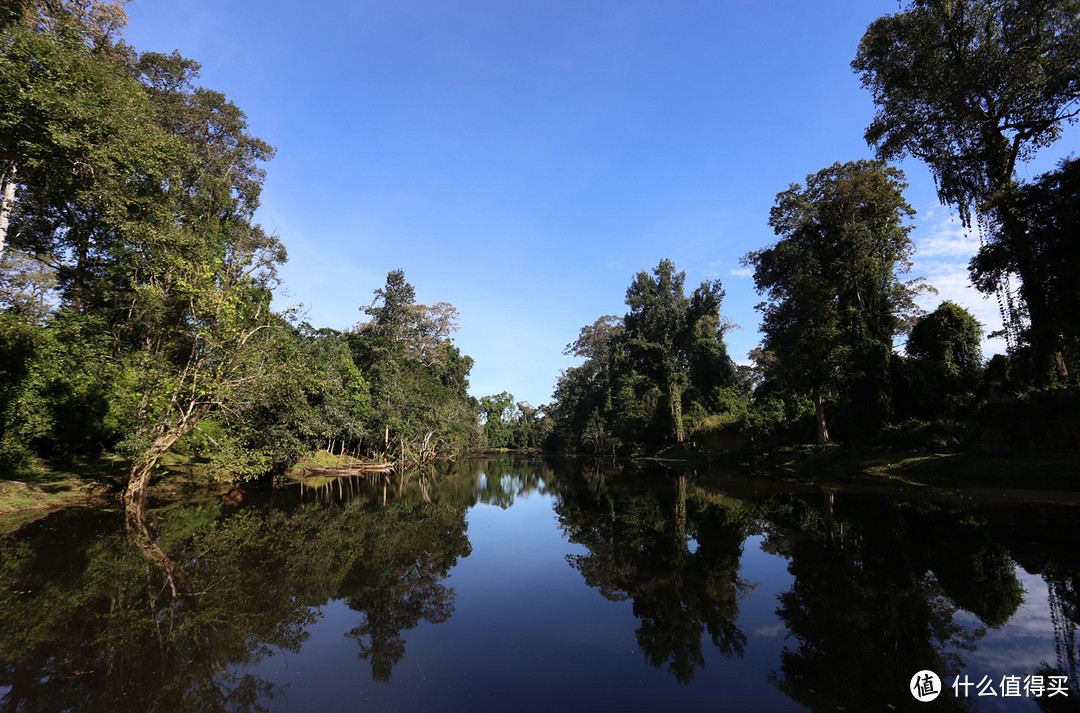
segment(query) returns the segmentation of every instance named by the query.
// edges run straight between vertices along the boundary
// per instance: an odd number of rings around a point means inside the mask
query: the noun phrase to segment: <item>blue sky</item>
[[[862,137],[873,113],[872,100],[849,67],[865,28],[878,16],[899,10],[895,0],[733,2],[612,0],[430,0],[426,1],[134,0],[125,38],[140,50],[178,51],[202,63],[201,84],[226,93],[248,115],[251,130],[279,150],[268,170],[258,221],[279,234],[289,252],[280,307],[301,305],[312,325],[345,329],[356,322],[389,271],[401,267],[421,303],[451,302],[461,313],[457,344],[475,360],[471,392],[478,396],[506,390],[535,405],[548,402],[559,371],[580,361],[561,354],[583,326],[606,314],[625,314],[624,294],[634,274],[670,257],[686,274],[690,290],[703,279],[722,279],[727,294],[721,311],[743,328],[727,334],[731,357],[742,361],[760,339],[753,284],[738,258],[776,241],[766,222],[777,193],[829,164],[873,156]],[[977,243],[937,201],[929,173],[917,161],[906,161],[907,199],[916,210],[916,271],[941,290],[926,306],[947,298],[970,308],[989,330],[1001,328],[995,302],[985,300],[967,285],[966,264]],[[1076,148],[1075,126],[1019,175],[1032,178]]]

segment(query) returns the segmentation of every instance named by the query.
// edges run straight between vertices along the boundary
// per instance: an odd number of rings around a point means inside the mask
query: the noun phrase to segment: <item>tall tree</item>
[[[903,12],[878,19],[867,30],[852,65],[874,96],[877,112],[865,136],[877,148],[878,158],[889,160],[911,155],[924,161],[937,179],[939,200],[958,209],[964,222],[973,209],[981,214],[986,250],[1005,242],[1018,258],[1013,265],[1024,286],[1021,293],[1032,327],[1029,333],[1037,360],[1046,364],[1053,356],[1060,378],[1066,376],[1059,345],[1042,340],[1054,330],[1045,323],[1055,319],[1038,295],[1038,259],[1026,251],[1024,222],[1014,203],[1016,162],[1028,160],[1059,137],[1064,124],[1080,117],[1080,3],[1076,0],[913,0]],[[973,277],[982,291],[997,291],[1010,344],[1016,338],[1023,308],[1014,308],[1006,273],[996,273],[993,280],[974,262]]]
[[[376,289],[373,304],[361,308],[372,320],[360,324],[347,336],[355,362],[369,382],[373,412],[373,429],[379,432],[384,451],[410,448],[421,443],[434,443],[441,452],[460,451],[479,435],[476,419],[475,400],[467,395],[468,377],[473,361],[453,344],[450,336],[457,328],[457,311],[450,303],[440,302],[431,307],[415,304],[415,291],[401,269],[389,271],[383,287]]]
[[[747,254],[742,262],[753,267],[756,288],[770,299],[757,307],[763,312],[763,348],[772,355],[770,376],[787,383],[796,390],[810,393],[815,403],[818,443],[829,442],[824,406],[825,393],[831,388],[862,383],[871,392],[864,400],[872,416],[882,419],[887,408],[886,387],[893,335],[903,328],[903,315],[913,310],[911,283],[901,282],[897,274],[908,269],[913,246],[905,220],[915,213],[902,197],[903,173],[874,160],[836,164],[807,177],[806,187],[796,184],[778,195],[768,223],[781,238],[773,247]]]
[[[686,439],[682,411],[682,396],[689,379],[691,360],[701,339],[721,340],[719,308],[724,293],[719,280],[703,282],[689,298],[684,293],[685,272],[676,270],[673,261],[664,258],[650,274],[643,271],[637,274],[626,292],[626,304],[631,308],[625,319],[626,336],[631,356],[638,370],[654,379],[666,395],[672,424],[672,434],[676,442],[681,443]]]

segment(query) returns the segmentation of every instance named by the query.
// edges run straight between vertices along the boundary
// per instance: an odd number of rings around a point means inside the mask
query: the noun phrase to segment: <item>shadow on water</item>
[[[645,663],[688,691],[756,646],[743,623],[743,606],[752,598],[769,598],[787,637],[754,682],[812,710],[922,709],[906,691],[913,672],[931,668],[945,680],[975,671],[969,663],[996,645],[990,632],[1007,631],[1023,606],[1043,607],[1053,627],[1051,655],[1015,674],[1068,677],[1070,704],[1077,700],[1080,554],[1075,545],[1076,508],[1030,502],[981,504],[969,499],[922,501],[890,492],[783,486],[749,478],[707,478],[665,467],[505,457],[413,471],[325,479],[270,490],[235,491],[221,500],[166,506],[140,513],[128,532],[123,513],[68,508],[0,538],[0,711],[272,710],[289,689],[258,663],[283,652],[298,657],[329,604],[341,605],[352,617],[341,631],[375,682],[389,683],[406,653],[407,631],[452,619],[458,596],[446,580],[457,564],[473,552],[466,525],[469,509],[481,504],[509,511],[534,493],[550,498],[558,529],[574,551],[562,557],[583,586],[612,604],[629,603],[635,624],[632,634]],[[778,590],[766,591],[755,568],[761,559],[782,558],[788,576]],[[1045,602],[1032,602],[1020,576],[1045,582]],[[963,709],[966,702],[948,694],[937,707]],[[465,708],[467,700],[444,699],[447,708]],[[1031,700],[1047,709],[1063,698]]]

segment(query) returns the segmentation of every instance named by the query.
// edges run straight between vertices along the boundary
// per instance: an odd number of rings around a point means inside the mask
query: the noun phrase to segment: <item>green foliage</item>
[[[774,246],[745,255],[744,263],[753,267],[756,287],[770,299],[758,307],[762,311],[766,378],[777,381],[786,393],[812,394],[817,402],[818,443],[829,441],[823,406],[826,392],[835,390],[844,396],[850,423],[872,431],[885,423],[889,416],[888,372],[893,339],[913,310],[914,283],[901,281],[897,275],[910,267],[909,258],[914,249],[905,220],[914,213],[903,197],[903,173],[874,160],[836,164],[807,177],[806,187],[796,184],[778,195],[769,223],[781,238]]]
[[[0,456],[11,468],[26,468],[34,456],[68,459],[79,456],[94,456],[111,448],[130,423],[131,413],[125,413],[114,393],[120,367],[110,357],[110,344],[99,320],[65,310],[43,325],[35,324],[22,314],[0,313],[0,395]]]
[[[585,364],[567,370],[559,380],[548,416],[552,421],[548,447],[610,454],[618,452],[642,453],[686,440],[685,412],[693,423],[723,407],[712,395],[734,382],[735,368],[727,354],[722,335],[727,325],[720,314],[720,303],[724,294],[719,281],[703,282],[689,297],[685,293],[685,275],[669,260],[662,260],[652,272],[638,272],[627,291],[626,302],[629,310],[623,319],[608,315],[582,329],[578,339],[566,348],[566,353],[586,358]]]
[[[56,273],[42,261],[12,249],[6,249],[0,257],[0,309],[22,314],[36,321],[44,321],[52,311],[55,301]]]
[[[949,449],[972,445],[975,437],[974,431],[968,423],[941,418],[929,421],[912,418],[898,424],[886,426],[881,435],[881,441],[887,445],[907,449],[929,448],[940,449]]]
[[[912,328],[907,340],[907,354],[913,358],[937,364],[946,374],[956,375],[976,373],[982,366],[981,343],[982,329],[977,320],[966,310],[950,301],[943,301],[933,313],[919,317]]]
[[[981,291],[990,292],[1010,274],[1021,276],[1020,294],[1030,323],[1019,326],[1019,337],[1030,346],[1034,384],[1042,385],[1053,380],[1066,381],[1080,349],[1080,245],[1075,237],[1080,229],[1080,158],[1061,161],[1058,170],[1043,175],[1030,183],[1002,192],[993,204],[999,217],[995,231],[971,262],[972,280]]]
[[[374,302],[363,310],[373,319],[345,336],[353,361],[370,387],[370,414],[364,422],[371,449],[392,452],[414,450],[419,443],[434,442],[436,452],[446,454],[463,450],[477,443],[479,437],[475,405],[467,393],[468,377],[473,361],[453,344],[451,335],[456,329],[457,310],[447,303],[438,303],[433,307],[414,304],[415,289],[405,279],[403,270],[389,272],[384,287],[376,289]]]
[[[514,414],[514,398],[512,394],[504,391],[497,395],[484,396],[479,399],[478,411],[487,445],[492,448],[503,448],[511,445],[511,430]]]
[[[972,412],[979,394],[982,377],[981,339],[982,329],[971,313],[946,300],[933,312],[919,318],[912,329],[907,342],[908,359],[896,358],[893,365],[893,385],[897,415],[927,420],[964,418]]]
[[[1052,143],[1060,135],[1063,124],[1077,116],[1080,81],[1080,4],[1073,0],[914,0],[900,13],[879,18],[867,30],[852,66],[874,97],[877,113],[866,133],[867,142],[876,146],[879,158],[894,161],[910,154],[924,161],[934,174],[942,202],[959,207],[962,218],[1012,181],[1016,161],[1029,159],[1037,150]]]
[[[93,455],[107,448],[132,459],[129,494],[143,490],[159,458],[178,442],[192,455],[209,456],[209,469],[227,478],[246,478],[281,472],[312,450],[405,450],[411,442],[434,440],[440,453],[459,450],[478,441],[475,405],[466,392],[472,361],[451,342],[458,314],[451,304],[417,305],[401,270],[392,271],[367,311],[373,321],[354,335],[313,329],[270,311],[270,299],[285,252],[280,242],[253,222],[265,174],[261,165],[273,156],[273,148],[248,132],[245,114],[221,93],[197,85],[199,64],[178,54],[138,53],[117,40],[126,16],[118,3],[32,3],[4,19],[0,65],[0,96],[7,110],[0,119],[0,177],[5,185],[19,184],[0,281],[5,363],[0,398],[4,461],[26,466],[34,456]],[[194,430],[207,416],[213,419],[206,429]]]

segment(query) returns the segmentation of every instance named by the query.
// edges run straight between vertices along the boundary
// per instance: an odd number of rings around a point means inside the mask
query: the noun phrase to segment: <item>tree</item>
[[[447,357],[444,347],[449,342],[451,335],[459,330],[459,312],[451,303],[439,302],[430,307],[420,304],[410,306],[410,325],[405,336],[405,351],[408,358],[416,361],[427,367],[440,366],[444,365]]]
[[[912,155],[926,162],[936,178],[941,202],[958,207],[962,217],[1014,180],[1016,160],[1026,160],[1059,137],[1063,124],[1080,116],[1080,7],[1076,0],[912,0],[904,12],[880,18],[870,25],[851,65],[874,96],[877,112],[865,136],[883,161]]]
[[[664,392],[668,404],[674,439],[678,444],[686,440],[682,412],[683,391],[689,380],[691,362],[697,351],[705,346],[702,341],[722,345],[722,333],[720,326],[719,307],[724,294],[720,281],[703,282],[688,299],[684,292],[685,271],[676,272],[673,261],[664,258],[651,273],[639,272],[627,290],[625,303],[631,308],[624,320],[630,356],[639,372],[650,376]]]
[[[483,422],[483,430],[488,446],[492,448],[500,448],[510,446],[511,430],[514,414],[514,396],[506,391],[496,395],[483,396],[479,400],[478,413]]]
[[[1038,381],[1046,380],[1050,367],[1063,379],[1068,377],[1067,356],[1075,357],[1080,347],[1080,243],[1076,239],[1080,226],[1080,159],[1062,161],[1057,170],[1043,175],[1031,183],[1015,187],[998,200],[998,205],[1008,204],[1008,212],[1014,219],[1001,225],[1001,232],[997,238],[986,243],[972,261],[971,270],[975,285],[984,292],[990,291],[1010,273],[1023,276],[1020,292],[1031,323],[1021,330],[1021,336],[1033,346]]]
[[[0,257],[0,308],[7,309],[26,315],[36,320],[44,320],[51,312],[55,302],[56,273],[42,262],[31,256],[12,250],[6,250]]]
[[[899,361],[893,380],[898,415],[940,423],[944,419],[965,418],[974,406],[983,375],[981,345],[982,329],[977,320],[964,308],[945,300],[932,312],[918,318],[911,329],[906,346],[907,358]],[[936,425],[933,429],[940,435],[946,430]]]
[[[164,129],[153,102],[133,75],[131,56],[110,42],[110,34],[91,31],[65,6],[58,4],[54,15],[40,15],[41,23],[12,26],[4,34],[3,53],[0,59],[0,99],[7,109],[0,125],[0,173],[5,181],[4,218],[10,218],[6,237],[11,246],[34,257],[54,269],[66,304],[80,312],[91,305],[99,308],[118,282],[124,283],[123,269],[131,263],[127,252],[151,238],[166,234],[173,219],[168,188],[175,175],[174,167],[186,150],[183,138]]]
[[[573,450],[583,447],[597,453],[612,454],[620,450],[642,452],[669,442],[681,443],[686,439],[685,409],[694,421],[705,418],[709,409],[723,408],[722,389],[734,383],[735,371],[722,337],[730,325],[719,312],[724,292],[718,280],[702,282],[689,297],[685,293],[685,272],[676,271],[673,261],[663,259],[652,272],[638,272],[625,295],[630,311],[622,318],[608,315],[581,329],[578,338],[563,353],[586,358],[583,365],[566,370],[557,383],[554,401],[546,412],[551,421],[551,447]]]
[[[913,246],[905,220],[915,213],[903,198],[903,173],[874,160],[836,164],[807,177],[806,187],[795,184],[778,195],[768,223],[782,239],[768,249],[747,253],[742,262],[753,267],[756,288],[770,299],[757,307],[763,314],[763,349],[770,354],[770,377],[788,384],[796,391],[809,392],[814,399],[819,443],[829,442],[823,401],[828,389],[862,383],[870,392],[863,403],[879,421],[887,415],[887,376],[893,336],[903,328],[905,314],[913,310],[913,284],[900,282],[897,273],[907,271]]]
[[[955,375],[976,373],[982,366],[981,342],[982,328],[970,312],[950,301],[943,301],[934,312],[920,317],[913,326],[907,340],[907,352],[909,356],[937,364],[947,373]]]
[[[433,437],[440,448],[451,451],[463,450],[477,435],[475,400],[467,395],[468,376],[474,361],[452,344],[451,335],[457,328],[458,311],[450,303],[440,302],[431,307],[414,303],[415,289],[405,279],[403,270],[398,269],[388,273],[384,287],[375,290],[375,298],[370,306],[361,309],[373,319],[358,325],[348,337],[354,361],[370,384],[373,410],[373,428],[382,435],[384,452],[395,446],[400,449],[414,442],[428,442]]]
[[[7,236],[13,247],[55,270],[63,311],[77,314],[109,336],[111,361],[119,366],[109,405],[122,413],[126,434],[121,450],[133,459],[124,493],[131,524],[135,521],[159,458],[211,411],[227,410],[266,377],[263,355],[282,320],[270,312],[270,298],[285,252],[279,241],[252,222],[264,174],[259,164],[273,156],[273,148],[248,133],[244,113],[219,93],[193,86],[199,65],[176,55],[137,54],[114,37],[125,16],[119,3],[92,1],[30,4],[26,21],[6,26],[0,70],[0,95],[9,109],[0,123],[0,151],[5,161],[17,163],[19,188]]]
[[[356,326],[359,339],[353,340],[354,358],[371,383],[373,403],[384,426],[384,447],[389,447],[390,432],[403,432],[403,394],[401,384],[401,364],[405,351],[405,343],[415,291],[412,285],[405,281],[403,269],[389,271],[384,287],[375,289],[373,303],[361,309],[373,320]]]
[[[986,241],[972,267],[972,278],[981,291],[998,291],[1006,333],[1013,344],[1025,306],[1038,370],[1053,357],[1060,379],[1068,377],[1059,345],[1052,339],[1054,312],[1047,310],[1041,292],[1038,256],[1029,253],[1022,211],[1016,204],[1015,163],[1028,160],[1059,137],[1064,124],[1080,117],[1080,2],[1076,0],[913,0],[904,12],[880,18],[868,28],[852,66],[873,93],[878,112],[866,133],[867,142],[877,147],[878,158],[889,160],[911,155],[925,161],[935,177],[941,202],[956,207],[965,223],[973,209],[979,212]],[[983,269],[992,260],[984,254],[1001,245],[1015,257],[1011,264],[1022,283],[1023,307],[1014,307],[1007,272]]]

